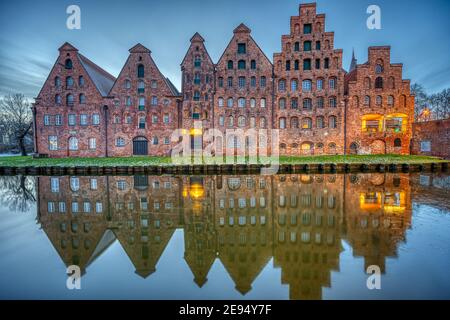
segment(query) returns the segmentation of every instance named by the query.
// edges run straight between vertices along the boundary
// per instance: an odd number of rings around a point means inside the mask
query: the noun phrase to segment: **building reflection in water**
[[[41,177],[37,178],[39,220],[42,228],[66,265],[78,264],[83,271],[117,239],[132,262],[138,275],[145,278],[155,272],[158,261],[176,229],[184,229],[185,260],[193,274],[193,280],[200,288],[205,284],[210,268],[218,258],[235,283],[236,290],[244,295],[252,289],[252,284],[273,257],[274,267],[281,269],[281,282],[289,286],[290,299],[322,299],[322,287],[331,287],[331,271],[339,271],[339,257],[342,250],[342,239],[352,246],[354,255],[365,258],[365,267],[373,264],[379,265],[384,273],[386,257],[395,257],[399,242],[403,241],[411,220],[411,193],[408,174],[384,174],[302,175],[257,176],[109,176]]]

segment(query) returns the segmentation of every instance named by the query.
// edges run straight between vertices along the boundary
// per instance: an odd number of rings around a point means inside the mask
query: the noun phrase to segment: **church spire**
[[[354,47],[352,53],[352,58],[350,67],[349,72],[353,71],[355,68],[356,70],[357,60],[355,57]]]

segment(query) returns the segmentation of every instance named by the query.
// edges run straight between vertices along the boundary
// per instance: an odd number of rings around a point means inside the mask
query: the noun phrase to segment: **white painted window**
[[[58,141],[57,136],[49,136],[49,150],[53,151],[58,150]]]
[[[69,140],[69,150],[73,150],[72,151],[78,150],[78,139],[75,137],[71,137]]]
[[[89,138],[89,149],[94,150],[96,149],[96,138]]]

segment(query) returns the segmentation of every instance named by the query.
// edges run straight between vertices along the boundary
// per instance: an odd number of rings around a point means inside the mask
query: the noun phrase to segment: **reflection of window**
[[[75,177],[71,177],[70,180],[70,187],[73,192],[74,190],[74,192],[79,190],[79,178]]]
[[[49,136],[49,150],[53,151],[58,150],[58,143],[57,136]]]

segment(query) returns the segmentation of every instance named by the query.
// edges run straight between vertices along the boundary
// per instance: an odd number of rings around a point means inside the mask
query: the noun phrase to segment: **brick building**
[[[369,47],[368,54],[368,62],[356,65],[346,76],[347,113],[346,120],[347,152],[354,154],[358,153],[371,154],[410,154],[410,142],[412,135],[412,125],[414,113],[414,97],[410,93],[410,80],[402,80],[402,64],[393,64],[390,60],[390,47],[385,46],[381,47]]]
[[[274,54],[275,75],[276,83],[276,101],[274,109],[276,119],[274,127],[280,129],[280,153],[289,155],[334,154],[343,152],[343,108],[344,78],[345,72],[342,68],[342,60],[343,50],[334,48],[334,32],[325,32],[325,14],[316,14],[316,4],[311,4],[300,5],[299,16],[290,17],[290,35],[282,35],[282,52]]]
[[[181,93],[159,70],[152,58],[150,50],[139,44],[130,49],[130,54],[117,79],[80,54],[77,49],[67,43],[61,47],[59,56],[34,104],[35,132],[35,148],[37,153],[53,157],[88,156],[169,155],[179,140],[170,136],[176,128],[188,133],[191,147],[205,147],[210,140],[203,135],[208,129],[216,129],[220,138],[215,137],[216,150],[249,153],[252,144],[251,129],[269,129],[279,129],[280,139],[278,145],[281,155],[303,155],[361,153],[386,153],[409,154],[412,134],[414,99],[409,90],[409,80],[402,80],[402,65],[390,62],[390,47],[370,47],[368,61],[358,65],[354,58],[348,74],[342,67],[343,49],[335,49],[333,32],[325,31],[325,14],[316,14],[316,3],[300,4],[298,16],[291,17],[289,34],[281,36],[282,52],[273,54],[273,64],[251,36],[251,31],[244,23],[236,27],[231,40],[217,62],[213,62],[199,33],[195,33],[181,65],[182,76]],[[273,148],[271,139],[264,141],[257,141],[257,150],[261,155]],[[229,132],[238,128],[244,131]]]

